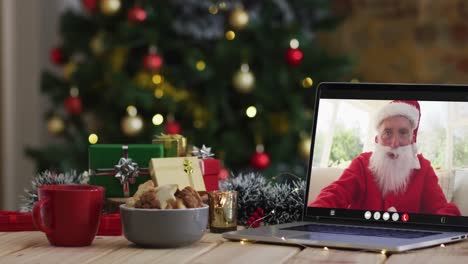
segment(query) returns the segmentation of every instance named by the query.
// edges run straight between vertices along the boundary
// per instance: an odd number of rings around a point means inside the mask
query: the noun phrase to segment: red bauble
[[[64,61],[64,57],[61,48],[57,47],[53,47],[55,48],[52,48],[49,55],[50,55],[50,58],[51,62],[57,65],[59,65],[63,63]]]
[[[94,12],[97,8],[97,0],[82,0],[82,3],[85,8],[88,12]]]
[[[300,49],[296,48],[297,49],[289,48],[288,48],[286,52],[285,57],[287,63],[292,66],[296,66],[300,64],[303,58],[303,53]]]
[[[257,152],[253,154],[250,160],[251,166],[257,169],[262,170],[266,169],[269,166],[270,162],[270,157],[264,152]]]
[[[155,71],[159,70],[162,65],[163,61],[161,56],[157,54],[149,54],[144,57],[144,61],[143,62],[146,69],[151,71]]]
[[[73,115],[77,115],[81,114],[82,110],[82,103],[80,97],[74,96],[70,96],[65,100],[64,104],[65,108],[69,114]]]
[[[135,6],[130,9],[129,10],[127,15],[129,20],[129,21],[133,22],[138,23],[144,22],[146,20],[147,16],[146,10],[139,6]]]
[[[170,121],[166,123],[165,128],[165,133],[168,134],[181,134],[181,128],[179,123],[175,121]]]

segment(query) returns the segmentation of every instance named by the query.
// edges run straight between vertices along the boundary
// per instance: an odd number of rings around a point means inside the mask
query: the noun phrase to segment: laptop
[[[468,153],[464,153],[457,145],[467,137],[468,125],[448,120],[467,120],[468,112],[468,86],[456,85],[396,84],[358,83],[330,83],[320,83],[317,87],[314,108],[314,120],[311,131],[311,147],[307,177],[307,187],[304,207],[301,221],[292,223],[264,226],[223,233],[223,237],[231,240],[356,249],[383,252],[400,252],[464,240],[468,237],[468,213],[466,209],[460,208],[453,202],[453,191],[447,183],[464,182],[453,177],[468,177],[465,168],[465,175],[458,173],[457,168],[467,167]],[[362,198],[353,198],[354,200],[371,199],[366,202],[327,206],[327,196],[319,194],[340,178],[356,156],[374,150],[377,130],[373,122],[380,108],[396,100],[410,100],[419,102],[421,115],[417,132],[417,140],[418,152],[430,161],[437,178],[433,183],[441,188],[427,191],[422,186],[425,181],[416,181],[412,187],[422,192],[409,195],[417,198],[404,201],[395,207],[375,207],[383,200],[381,195],[369,195],[376,189],[353,194]],[[432,207],[441,199],[432,197],[437,194],[445,197],[447,206],[452,209],[430,212],[422,207]],[[320,196],[323,203],[319,206],[312,206]],[[401,197],[393,196],[396,205]],[[433,199],[435,201],[423,206],[422,204]],[[352,187],[340,186],[346,190]],[[420,204],[410,205],[415,201]],[[420,166],[427,167],[429,163]],[[354,185],[351,180],[349,186]]]

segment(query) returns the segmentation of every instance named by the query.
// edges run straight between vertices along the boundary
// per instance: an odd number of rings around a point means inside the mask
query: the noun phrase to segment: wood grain
[[[306,248],[303,250],[291,260],[287,263],[295,264],[308,263],[384,263],[387,259],[386,255],[376,253],[355,251],[351,250],[340,250],[317,248]]]
[[[192,263],[192,260],[217,246],[217,243],[211,243],[199,242],[189,246],[175,249],[140,248],[130,244],[124,247],[121,247],[117,250],[111,252],[96,259],[91,259],[85,263],[96,263],[100,264],[111,263],[180,263]]]
[[[87,247],[55,247],[50,245],[43,233],[37,232],[36,234],[30,233],[29,235],[34,237],[34,239],[27,240],[28,236],[27,234],[24,239],[17,243],[19,245],[27,245],[21,249],[2,257],[1,262],[4,263],[89,263],[97,259],[114,251],[127,244],[121,237],[98,237],[94,240],[92,245]]]
[[[29,247],[33,247],[40,244],[48,243],[46,237],[42,233],[38,232],[12,232],[8,233],[3,233],[0,237],[0,256],[4,256]]]
[[[0,232],[0,263],[96,263],[100,264],[113,263],[194,263],[198,264],[211,263],[227,264],[232,263],[265,263],[269,264],[282,263],[298,264],[305,263],[409,263],[413,264],[440,263],[468,263],[468,241],[450,244],[443,247],[434,247],[395,254],[388,256],[378,253],[350,250],[328,249],[317,247],[310,247],[229,241],[222,238],[221,234],[206,233],[200,241],[189,246],[178,248],[141,248],[126,240],[124,236],[97,236],[90,247],[55,247],[50,245],[43,232]]]
[[[225,241],[224,243],[215,248],[193,261],[193,263],[221,263],[225,264],[232,263],[238,264],[239,263],[284,263],[295,255],[301,251],[300,247],[275,245],[255,243],[246,243]]]

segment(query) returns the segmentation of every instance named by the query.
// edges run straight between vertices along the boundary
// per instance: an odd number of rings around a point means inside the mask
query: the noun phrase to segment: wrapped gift
[[[207,191],[218,190],[219,188],[219,181],[218,176],[220,172],[220,161],[211,157],[215,155],[211,151],[211,147],[207,147],[204,145],[200,148],[193,146],[191,153],[195,156],[199,158],[200,166],[202,172],[205,185]]]
[[[102,236],[120,236],[122,233],[122,227],[119,213],[115,213],[113,214],[103,214],[100,219],[99,229],[98,227],[97,235]]]
[[[200,167],[202,172],[204,183],[205,183],[206,191],[219,190],[219,181],[218,177],[220,170],[220,160],[212,158],[206,158],[204,159],[199,159]]]
[[[202,192],[206,191],[200,166],[197,157],[174,157],[172,158],[152,158],[149,165],[150,175],[156,186],[159,186],[167,184],[178,184],[180,190],[188,186],[192,187],[197,191]]]
[[[177,134],[165,134],[161,133],[161,135],[157,135],[152,141],[153,144],[159,144],[163,145],[164,151],[164,157],[181,157],[186,156],[186,145],[187,143],[186,138],[181,135]]]
[[[106,197],[127,197],[131,196],[136,192],[138,185],[150,179],[148,168],[146,167],[151,158],[155,158],[163,157],[163,146],[159,144],[137,144],[129,145],[107,144],[98,144],[89,146],[89,184],[102,186],[105,187]]]
[[[0,232],[21,231],[33,231],[37,230],[33,222],[32,216],[32,212],[24,212],[4,211],[0,211]]]

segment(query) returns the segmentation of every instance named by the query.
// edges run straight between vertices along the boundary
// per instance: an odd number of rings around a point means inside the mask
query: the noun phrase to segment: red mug
[[[39,201],[33,206],[33,220],[36,227],[41,231],[45,233],[51,245],[58,246],[67,246],[71,247],[86,246],[90,245],[94,239],[98,230],[101,213],[104,202],[104,188],[99,186],[85,185],[44,185],[38,187],[38,193]]]

